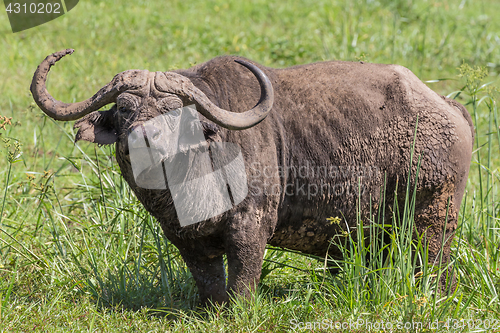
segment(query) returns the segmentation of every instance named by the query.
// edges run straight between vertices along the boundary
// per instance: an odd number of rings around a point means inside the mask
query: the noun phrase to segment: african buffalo
[[[68,49],[48,56],[38,67],[32,80],[31,91],[38,106],[53,119],[66,121],[79,119],[74,126],[79,129],[75,140],[85,140],[99,144],[115,144],[117,160],[123,176],[144,206],[159,222],[166,236],[179,250],[196,282],[202,303],[210,300],[221,303],[228,300],[230,291],[245,295],[259,280],[265,247],[269,244],[321,256],[340,256],[339,249],[329,245],[333,237],[342,233],[346,227],[356,228],[357,212],[365,224],[373,223],[384,194],[386,206],[392,205],[395,197],[403,199],[408,179],[416,189],[415,224],[417,232],[425,234],[429,244],[429,261],[434,264],[442,254],[444,262],[449,261],[451,241],[457,226],[457,216],[466,184],[473,146],[474,131],[470,115],[460,103],[434,93],[409,70],[401,66],[358,62],[330,61],[279,69],[265,67],[240,57],[222,56],[188,69],[169,72],[150,72],[146,70],[129,70],[118,74],[92,97],[82,102],[67,104],[56,100],[47,92],[45,84],[50,67],[73,50]],[[224,212],[197,223],[181,226],[169,188],[149,189],[137,185],[131,165],[129,141],[131,133],[146,138],[145,125],[150,120],[191,104],[199,111],[202,131],[207,143],[232,143],[238,146],[244,162],[248,192],[243,201]],[[223,262],[224,252],[228,262],[227,286]],[[109,103],[115,103],[109,111],[96,111]],[[341,217],[341,224],[327,221],[328,217]],[[152,132],[161,132],[162,128],[153,128]]]

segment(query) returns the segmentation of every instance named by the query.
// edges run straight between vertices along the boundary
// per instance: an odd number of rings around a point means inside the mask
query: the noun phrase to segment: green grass
[[[0,14],[0,115],[13,118],[1,131],[0,161],[0,331],[76,331],[277,332],[298,329],[298,322],[353,322],[361,319],[372,323],[423,322],[427,329],[416,327],[405,331],[427,331],[439,324],[442,331],[468,320],[470,325],[457,331],[473,331],[472,324],[484,329],[486,320],[500,319],[499,163],[500,138],[497,105],[498,95],[492,88],[500,69],[500,4],[495,0],[471,1],[368,0],[364,1],[169,1],[82,1],[69,13],[45,25],[12,35],[6,14]],[[477,140],[453,249],[453,267],[459,278],[457,290],[448,297],[436,293],[432,275],[442,273],[425,266],[425,246],[420,245],[416,262],[409,254],[415,245],[407,236],[412,220],[412,193],[409,189],[401,230],[392,230],[389,244],[373,243],[369,249],[360,241],[368,230],[358,229],[348,236],[342,273],[332,276],[324,273],[322,260],[279,249],[268,248],[259,290],[250,301],[237,300],[226,308],[204,312],[196,308],[197,292],[192,278],[177,250],[164,237],[157,223],[146,214],[120,176],[111,148],[82,143],[74,145],[72,124],[51,121],[35,106],[28,90],[32,75],[40,61],[50,53],[70,47],[77,51],[55,66],[47,88],[56,98],[69,102],[88,98],[118,72],[134,68],[164,71],[191,66],[222,54],[240,54],[268,66],[281,67],[330,59],[400,64],[409,68],[437,92],[454,97],[468,107],[476,126]],[[367,326],[352,326],[338,330],[365,332]],[[385,263],[380,255],[382,247],[392,254]],[[414,274],[415,266],[423,265],[422,274]],[[375,224],[370,232],[385,231]],[[329,331],[316,326],[314,331]]]

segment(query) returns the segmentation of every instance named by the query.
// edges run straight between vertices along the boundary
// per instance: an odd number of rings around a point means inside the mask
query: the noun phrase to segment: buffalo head
[[[81,119],[74,125],[79,129],[75,141],[84,140],[100,144],[111,144],[119,141],[125,144],[127,135],[135,128],[148,120],[184,106],[194,104],[199,112],[208,119],[225,128],[232,130],[241,130],[254,126],[263,120],[271,110],[274,97],[273,89],[270,80],[258,67],[244,60],[235,60],[248,69],[256,76],[261,88],[261,98],[255,107],[243,113],[235,113],[219,108],[198,88],[185,76],[171,72],[150,72],[146,70],[129,70],[118,74],[92,97],[84,101],[76,103],[65,103],[55,100],[48,92],[46,88],[46,79],[51,66],[68,54],[72,54],[74,50],[67,49],[48,56],[38,67],[34,75],[31,86],[31,91],[37,104],[47,115],[56,120],[66,121]],[[93,112],[110,103],[116,103],[110,110]],[[162,129],[151,129],[154,131]]]

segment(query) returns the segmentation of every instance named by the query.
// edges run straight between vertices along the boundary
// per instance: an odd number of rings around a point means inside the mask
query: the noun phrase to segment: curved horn
[[[106,105],[115,101],[117,96],[122,92],[129,89],[133,89],[146,83],[147,79],[146,71],[140,71],[136,70],[123,72],[115,76],[112,81],[102,88],[92,97],[84,101],[76,103],[64,103],[53,98],[48,92],[46,88],[46,82],[47,76],[51,67],[64,56],[73,53],[74,49],[68,49],[51,54],[46,57],[38,67],[34,74],[30,89],[34,99],[37,104],[47,115],[56,120],[61,120],[65,121],[78,119],[93,111],[95,111]]]
[[[193,85],[189,79],[179,74],[169,72],[163,73],[158,72],[155,83],[158,90],[168,92],[173,92],[182,97],[187,98],[189,102],[195,102],[199,107],[198,111],[210,120],[223,127],[233,130],[242,130],[256,125],[266,118],[272,107],[274,99],[274,93],[272,85],[269,79],[260,68],[244,60],[237,59],[236,62],[249,69],[256,77],[260,85],[261,91],[261,96],[259,101],[255,107],[243,113],[236,113],[222,109],[215,105],[200,89]]]

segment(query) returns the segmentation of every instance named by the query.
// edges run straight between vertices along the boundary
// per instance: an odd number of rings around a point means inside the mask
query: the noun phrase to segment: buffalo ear
[[[113,123],[113,115],[116,110],[116,106],[112,106],[114,107],[107,111],[96,111],[87,115],[75,122],[74,127],[79,129],[75,137],[75,141],[84,140],[94,143],[105,145],[115,143],[119,137]]]

